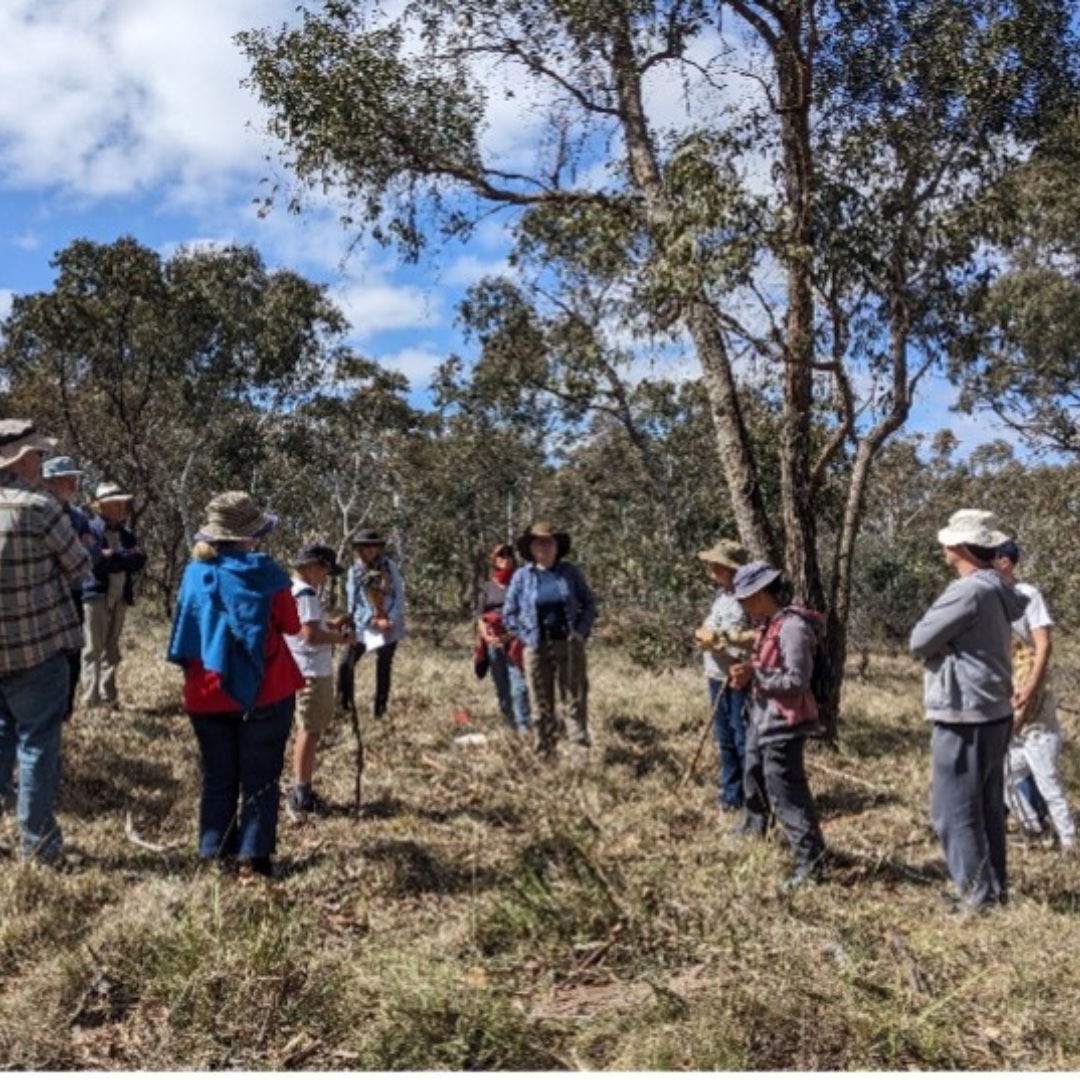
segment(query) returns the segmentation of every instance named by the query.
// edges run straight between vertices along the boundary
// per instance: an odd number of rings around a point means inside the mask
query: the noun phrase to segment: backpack
[[[808,608],[791,605],[783,609],[783,615],[792,614],[798,617],[812,629],[814,636],[813,661],[809,688],[818,706],[819,718],[824,720],[824,710],[832,685],[832,671],[826,647],[825,636],[825,616],[821,613]]]

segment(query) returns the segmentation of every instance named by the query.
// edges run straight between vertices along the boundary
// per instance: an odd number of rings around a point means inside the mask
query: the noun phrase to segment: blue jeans
[[[274,704],[256,709],[249,713],[189,714],[199,744],[202,772],[199,820],[199,856],[205,858],[233,855],[246,859],[273,855],[276,845],[279,805],[279,788],[286,747],[293,719],[295,698],[291,696]]]
[[[713,710],[713,727],[718,747],[719,765],[719,796],[721,805],[726,809],[737,809],[744,806],[744,778],[746,754],[746,729],[745,706],[748,692],[730,687],[722,680],[710,678],[708,684],[710,704]]]
[[[0,678],[0,799],[11,792],[16,757],[19,764],[18,818],[23,856],[52,861],[59,857],[62,845],[62,834],[54,814],[60,771],[61,728],[67,705],[69,673],[67,656],[59,652],[35,667]]]
[[[1018,784],[1020,792],[1034,811],[1040,824],[1046,821],[1050,815],[1050,810],[1033,776],[1029,773]]]
[[[526,732],[530,726],[530,714],[527,683],[523,671],[509,659],[504,649],[488,644],[487,649],[491,676],[495,687],[500,709],[508,725],[520,732]]]

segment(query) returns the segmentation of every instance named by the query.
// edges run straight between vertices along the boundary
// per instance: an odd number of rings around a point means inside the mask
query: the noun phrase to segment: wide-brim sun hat
[[[0,468],[6,468],[13,465],[28,453],[37,452],[44,455],[53,453],[56,448],[56,441],[38,434],[32,421],[21,419],[0,420]]]
[[[72,458],[68,456],[58,456],[44,460],[42,468],[42,478],[49,479],[67,477],[80,477],[86,474],[83,470],[79,469]]]
[[[343,573],[343,567],[338,563],[335,550],[328,545],[317,543],[303,546],[291,561],[291,565],[297,568],[314,564],[320,564],[326,567],[330,576],[335,577]]]
[[[720,539],[709,549],[698,553],[698,558],[707,563],[723,566],[736,571],[750,561],[749,552],[736,541],[728,539]]]
[[[940,544],[946,547],[953,547],[970,545],[994,550],[1010,539],[1009,535],[1001,529],[997,516],[992,512],[978,509],[966,508],[955,511],[950,518],[947,525],[938,532],[937,539]]]
[[[266,535],[277,525],[278,519],[275,515],[263,512],[248,493],[241,491],[229,491],[220,494],[211,499],[206,508],[205,515],[206,521],[195,535],[195,540],[204,542],[240,541],[258,539]]]
[[[743,600],[759,592],[778,579],[781,575],[782,571],[763,561],[753,561],[739,568],[734,575],[732,590],[736,599]]]
[[[375,529],[369,528],[361,528],[354,533],[351,538],[351,543],[354,548],[362,546],[385,546],[387,542],[385,538]]]
[[[134,497],[131,493],[125,491],[121,485],[113,482],[103,482],[95,489],[94,500],[99,504],[107,502],[121,502],[132,501]]]
[[[562,558],[569,552],[571,545],[571,539],[568,533],[556,530],[549,522],[540,521],[531,525],[527,531],[516,541],[517,550],[525,561],[532,561],[531,543],[535,539],[553,539],[556,545],[557,558]]]

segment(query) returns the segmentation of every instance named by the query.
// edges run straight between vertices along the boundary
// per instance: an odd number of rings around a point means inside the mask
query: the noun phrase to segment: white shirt
[[[329,644],[311,644],[304,641],[302,635],[285,635],[286,642],[304,678],[319,678],[333,675],[333,646]],[[295,599],[301,624],[315,623],[319,629],[329,629],[324,619],[322,605],[317,593],[311,585],[299,579],[293,579],[291,591]]]
[[[1030,647],[1034,646],[1033,630],[1041,628],[1047,628],[1055,625],[1040,590],[1026,582],[1018,582],[1014,585],[1017,591],[1028,598],[1028,604],[1020,618],[1012,623],[1013,632]]]

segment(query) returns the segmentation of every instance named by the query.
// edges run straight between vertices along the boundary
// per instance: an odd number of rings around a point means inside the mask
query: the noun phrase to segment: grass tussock
[[[179,703],[179,675],[163,662],[164,628],[133,625],[120,687],[133,708],[114,714],[77,714],[67,730],[60,820],[79,863],[62,873],[5,859],[0,864],[0,1065],[23,1069],[716,1069],[1062,1069],[1080,1065],[1080,1035],[1072,1018],[1080,980],[1071,959],[1080,899],[1080,867],[1043,848],[1010,848],[1013,904],[988,918],[958,923],[939,899],[948,881],[927,817],[928,733],[920,715],[918,669],[906,658],[875,657],[868,680],[848,683],[841,746],[812,752],[808,764],[834,858],[826,884],[788,896],[778,888],[791,862],[780,838],[746,846],[714,809],[715,750],[709,740],[694,775],[686,776],[706,723],[705,688],[693,670],[651,677],[602,644],[591,649],[593,758],[585,771],[538,765],[527,746],[502,730],[490,685],[472,678],[466,637],[440,651],[411,640],[400,651],[389,720],[369,723],[361,815],[352,814],[354,750],[348,730],[338,731],[321,757],[318,782],[336,812],[323,822],[281,827],[281,880],[256,888],[199,868],[194,857],[198,757]],[[374,672],[360,664],[358,699],[365,705]],[[1074,741],[1063,762],[1067,779],[1080,777]],[[461,746],[453,740],[465,732],[486,734],[486,746]],[[10,814],[0,824],[5,843],[15,838]]]

